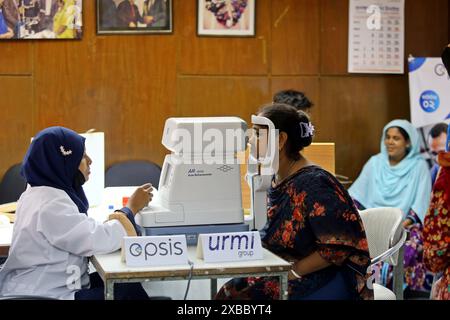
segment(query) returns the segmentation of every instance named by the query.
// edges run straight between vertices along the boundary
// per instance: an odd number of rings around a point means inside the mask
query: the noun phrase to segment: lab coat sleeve
[[[121,247],[123,237],[126,236],[126,231],[119,221],[113,220],[101,223],[79,212],[74,204],[68,199],[62,197],[57,198],[42,206],[40,210],[37,225],[37,231],[43,235],[50,244],[61,250],[67,251],[75,255],[84,256],[91,256],[95,254],[103,254],[115,251]]]

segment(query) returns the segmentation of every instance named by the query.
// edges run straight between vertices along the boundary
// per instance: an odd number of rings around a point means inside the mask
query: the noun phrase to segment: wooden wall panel
[[[406,17],[405,54],[407,55],[411,54],[417,57],[440,57],[443,49],[448,42],[449,16],[450,5],[448,0],[418,0],[410,1],[406,1],[405,13]]]
[[[273,93],[281,89],[292,88],[305,91],[316,105],[312,110],[312,119],[317,129],[316,142],[336,142],[337,172],[354,178],[370,155],[378,152],[382,127],[390,120],[400,117],[409,117],[408,76],[374,75],[370,76],[347,74],[348,0],[257,0],[257,33],[255,37],[241,38],[198,37],[196,33],[196,0],[174,0],[174,33],[170,35],[96,35],[95,1],[85,0],[84,5],[84,35],[81,41],[60,41],[0,42],[0,114],[4,121],[0,141],[3,154],[9,154],[0,161],[0,177],[11,164],[19,162],[28,146],[30,136],[49,125],[63,125],[81,132],[93,128],[106,133],[106,166],[125,159],[148,159],[161,163],[166,151],[160,142],[165,119],[174,116],[204,116],[235,115],[249,121],[251,115],[264,103],[271,101]],[[406,0],[406,54],[437,56],[449,40],[449,0]]]
[[[319,74],[319,51],[320,33],[319,35],[320,23],[319,15],[320,11],[320,1],[314,0],[279,0],[277,1],[272,1],[272,40],[271,44],[272,52],[272,74],[277,75],[302,75]],[[290,29],[290,33],[285,31]]]
[[[106,142],[106,158],[107,166],[115,162],[127,159],[148,159],[162,164],[164,149],[161,145],[161,136],[165,119],[174,113],[176,82],[176,42],[175,37],[164,35],[100,36],[96,37],[88,33],[83,41],[65,42],[56,47],[54,43],[48,42],[36,47],[36,56],[41,63],[36,65],[36,74],[37,130],[55,124],[68,126],[81,132],[93,128],[105,132]],[[85,21],[89,30],[89,13],[93,13],[93,3],[89,4]]]
[[[32,75],[32,44],[29,42],[21,42],[6,40],[0,40],[0,75]]]
[[[37,130],[55,124],[68,126],[81,132],[91,128],[106,132],[106,161],[108,166],[115,162],[127,159],[148,159],[161,164],[164,149],[161,145],[161,136],[165,119],[174,115],[175,97],[172,93],[175,89],[175,79],[164,75],[158,76],[151,76],[147,75],[131,80],[112,78],[100,80],[96,86],[92,80],[87,80],[78,87],[72,86],[72,90],[61,91],[54,94],[47,91],[48,87],[38,87],[41,99],[38,100],[39,105],[37,109],[39,122]],[[53,103],[48,108],[48,99]],[[47,83],[57,84],[49,81]]]
[[[0,178],[2,178],[6,170],[14,164],[22,162],[24,156],[32,136],[33,114],[32,78],[26,77],[0,77],[0,86],[1,90],[0,101],[0,117],[2,125],[1,127],[0,142],[2,153],[0,160]]]
[[[448,23],[449,0],[407,0],[405,7],[405,64],[408,54],[412,54],[415,56],[439,56],[448,39],[449,21]],[[337,0],[321,0],[321,70],[322,74],[347,74],[349,13],[349,1]]]
[[[257,13],[256,26],[256,37],[197,37],[196,20],[196,1],[180,1],[175,1],[176,5],[177,19],[181,34],[179,38],[180,55],[179,64],[179,71],[181,74],[226,75],[263,75],[267,74],[269,66],[268,61],[268,51],[270,44],[270,0],[260,0],[256,1],[256,9]]]
[[[349,0],[320,0],[321,6],[321,15],[320,26],[321,30],[320,37],[320,53],[321,73],[328,75],[336,75],[347,74],[348,54],[348,32],[349,24],[348,20],[349,16]]]
[[[367,77],[322,77],[320,87],[321,99],[320,117],[315,118],[318,131],[317,141],[331,141],[336,143],[336,173],[345,175],[354,180],[369,157],[380,152],[380,144],[383,127],[391,120],[400,118],[409,119],[408,84],[402,77]]]
[[[247,77],[225,78],[209,77],[179,77],[178,82],[177,116],[238,116],[248,122],[253,114],[258,110],[261,105],[270,101],[269,91],[269,81],[267,78]]]

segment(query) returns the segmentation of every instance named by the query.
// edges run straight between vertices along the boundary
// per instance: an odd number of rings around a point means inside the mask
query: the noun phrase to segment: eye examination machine
[[[270,156],[259,157],[254,151],[249,157],[248,171],[246,179],[251,188],[252,198],[251,219],[244,219],[244,211],[242,207],[241,176],[240,162],[237,155],[245,152],[248,140],[246,121],[236,117],[206,117],[204,118],[170,118],[166,120],[162,139],[162,143],[171,153],[165,156],[158,188],[154,190],[152,202],[137,215],[137,223],[146,231],[142,233],[148,236],[179,234],[186,234],[188,245],[196,245],[199,233],[243,232],[250,229],[259,230],[264,226],[266,217],[266,200],[265,195],[274,172],[272,168],[277,158],[272,149],[277,139],[272,135],[268,140],[267,153],[273,152]],[[257,124],[274,127],[269,119],[253,116]]]

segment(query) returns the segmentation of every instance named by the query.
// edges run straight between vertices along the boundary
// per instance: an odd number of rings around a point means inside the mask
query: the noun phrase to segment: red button
[[[125,207],[127,205],[129,198],[130,197],[123,197],[122,200],[122,206]]]

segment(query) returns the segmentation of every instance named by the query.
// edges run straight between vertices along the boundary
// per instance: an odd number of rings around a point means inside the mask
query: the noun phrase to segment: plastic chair
[[[363,222],[368,242],[370,256],[371,256],[371,267],[380,262],[385,261],[394,266],[394,271],[393,288],[394,292],[378,284],[374,284],[374,288],[375,300],[403,300],[403,246],[406,240],[407,234],[402,225],[403,219],[403,215],[401,210],[397,208],[373,208],[360,211],[360,215]]]
[[[0,184],[0,204],[6,203],[15,202],[19,199],[21,194],[26,190],[26,180],[20,175],[21,164],[15,164],[8,169],[5,174]]]
[[[159,185],[159,181],[161,172],[161,167],[153,162],[147,161],[126,161],[115,164],[108,169],[105,174],[105,187],[126,186],[138,186],[150,182],[156,189]]]

